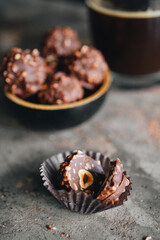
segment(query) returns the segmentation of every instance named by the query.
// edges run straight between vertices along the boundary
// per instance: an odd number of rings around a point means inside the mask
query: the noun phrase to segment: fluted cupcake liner
[[[76,151],[71,152],[67,151],[67,152],[54,155],[43,162],[40,168],[40,172],[42,177],[43,183],[43,184],[48,190],[61,204],[69,209],[69,210],[85,214],[90,214],[103,211],[108,209],[122,205],[127,199],[128,195],[130,195],[131,186],[131,182],[125,189],[125,193],[124,191],[119,198],[119,201],[112,204],[113,203],[105,203],[105,202],[93,197],[92,195],[87,194],[83,192],[77,192],[73,190],[68,191],[64,189],[59,185],[58,178],[58,171],[60,167],[60,164],[64,161],[66,157]],[[100,160],[103,169],[105,173],[106,172],[110,159],[106,156],[102,155],[100,152],[88,151],[83,150],[82,152],[91,157],[97,161]],[[126,174],[124,171],[125,176],[130,180],[130,179]]]

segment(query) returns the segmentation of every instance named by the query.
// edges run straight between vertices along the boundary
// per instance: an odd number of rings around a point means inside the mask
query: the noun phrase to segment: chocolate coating
[[[52,78],[48,80],[50,81],[48,83],[44,84],[41,90],[38,94],[38,97],[41,103],[48,104],[57,104],[57,105],[74,102],[83,98],[84,94],[84,91],[79,81],[73,76],[68,76],[63,72],[57,72],[56,74],[52,75]]]
[[[98,50],[92,47],[88,46],[83,46],[80,50],[75,52],[74,55],[74,59],[70,65],[69,64],[69,69],[71,72],[73,74],[79,78],[79,79],[82,83],[84,88],[89,89],[93,89],[104,81],[105,76],[108,69],[108,66],[101,52]]]
[[[106,202],[107,203],[111,202],[113,203],[119,201],[119,198],[124,191],[125,193],[125,187],[127,187],[128,186],[130,182],[129,181],[123,172],[123,166],[121,163],[120,159],[116,159],[116,160],[111,162],[111,164],[109,176],[107,176],[103,184],[100,192],[98,198],[101,200]]]
[[[119,197],[122,196],[120,195],[126,191],[125,189],[128,185],[129,186],[130,183],[126,176],[123,174],[122,175],[122,180],[119,186],[115,192],[114,192],[109,196],[105,199],[103,200],[107,203],[112,202],[113,205],[114,203],[119,201]]]
[[[28,49],[24,50],[23,50],[19,48],[12,48],[8,55],[4,57],[3,61],[1,65],[1,69],[0,69],[3,75],[4,81],[4,90],[12,93],[22,98],[26,98],[33,95],[38,92],[45,81],[47,76],[47,69],[46,64],[44,60],[40,55],[38,50],[36,48],[32,51]]]
[[[58,57],[67,56],[71,55],[71,54],[80,48],[81,44],[78,38],[78,36],[76,32],[69,27],[67,26],[58,26],[48,31],[42,40],[42,52],[43,56],[50,58],[55,59]]]
[[[86,155],[83,152],[79,151],[68,156],[65,161],[60,166],[59,175],[60,173],[60,184],[68,189],[72,189],[76,191],[84,191],[85,193],[90,194],[96,195],[99,190],[101,185],[105,179],[105,175],[103,169],[102,169],[100,161],[97,161]]]

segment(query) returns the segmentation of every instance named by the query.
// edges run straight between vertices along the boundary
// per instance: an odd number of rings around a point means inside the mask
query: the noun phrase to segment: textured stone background
[[[160,133],[160,87],[156,86],[139,90],[125,90],[113,88],[100,111],[89,121],[75,128],[61,131],[39,131],[29,129],[19,123],[7,106],[1,90],[0,95],[0,239],[4,240],[67,239],[63,232],[70,235],[70,239],[77,240],[88,240],[92,239],[105,240],[125,239],[130,240],[140,240],[147,236],[151,236],[155,240],[160,240]],[[79,148],[98,150],[114,158],[120,157],[127,172],[131,177],[133,184],[132,194],[124,206],[89,216],[85,216],[70,212],[62,207],[43,187],[39,174],[39,166],[44,159],[55,153]],[[43,32],[50,27],[59,24],[68,24],[79,31],[82,41],[86,43],[90,41],[85,8],[82,3],[66,1],[28,0],[23,1],[19,0],[6,1],[0,1],[0,50],[1,55],[14,45],[25,47],[38,47],[39,39]],[[53,231],[46,228],[47,224],[54,224],[55,230]]]

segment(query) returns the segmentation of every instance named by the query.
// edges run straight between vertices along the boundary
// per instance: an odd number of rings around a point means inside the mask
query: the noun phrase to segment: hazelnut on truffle
[[[101,52],[98,50],[96,48],[84,45],[82,48],[74,53],[74,59],[70,65],[69,64],[69,69],[73,75],[74,75],[81,81],[84,88],[89,89],[93,89],[104,81],[106,73],[107,69],[108,71],[108,66]]]
[[[47,69],[46,64],[44,60],[40,55],[39,51],[36,49],[32,50],[32,51],[28,49],[24,50],[23,50],[19,48],[12,48],[10,52],[5,56],[1,65],[0,69],[3,75],[4,81],[4,90],[12,93],[22,98],[26,98],[31,96],[38,92],[45,81],[47,76]]]
[[[97,161],[86,155],[83,152],[79,151],[75,152],[67,157],[65,160],[60,166],[59,174],[60,184],[67,189],[72,189],[76,191],[83,191],[88,194],[94,194],[94,195],[99,191],[100,187],[103,182],[105,178],[105,175],[100,163],[100,161]]]
[[[63,72],[58,72],[54,74],[53,74],[48,83],[44,84],[42,88],[38,94],[38,97],[41,103],[48,104],[57,104],[57,105],[74,102],[83,98],[84,94],[84,91],[79,81],[73,76],[69,76],[67,75]]]

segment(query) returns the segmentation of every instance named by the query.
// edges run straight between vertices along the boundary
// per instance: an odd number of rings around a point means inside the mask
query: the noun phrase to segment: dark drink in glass
[[[92,32],[96,47],[100,49],[104,54],[115,77],[115,80],[122,85],[133,86],[137,86],[146,85],[158,81],[160,78],[160,1],[158,0],[90,0],[86,1],[89,11]]]

